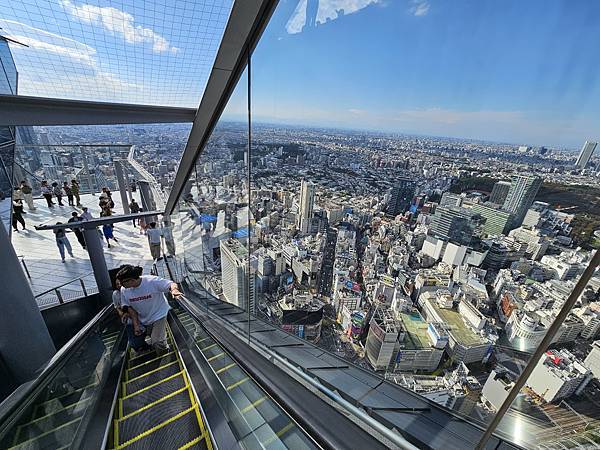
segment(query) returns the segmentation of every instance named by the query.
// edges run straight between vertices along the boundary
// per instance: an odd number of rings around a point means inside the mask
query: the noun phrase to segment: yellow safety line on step
[[[176,377],[184,374],[184,370],[165,378],[164,379],[145,387],[137,391],[127,395],[125,395],[120,399],[123,400],[132,397],[138,394],[146,391],[160,384],[170,380],[176,378]]]
[[[122,449],[160,429],[173,422],[194,410],[195,406],[193,406],[181,412],[161,423],[145,431],[131,439],[122,444],[117,447],[117,449]]]
[[[164,401],[181,393],[188,389],[187,383],[186,386],[164,396],[124,416],[118,419],[119,423],[129,418],[154,406],[159,403]]]
[[[205,426],[205,423],[202,418],[199,405],[196,406],[195,412],[201,431],[201,437],[203,437],[206,439],[206,443],[208,450],[212,450],[212,443],[208,432]]]
[[[253,409],[267,399],[267,397],[265,396],[257,400],[251,404],[247,406],[240,411],[243,415],[244,414]]]
[[[266,447],[272,443],[276,438],[280,438],[280,437],[291,429],[293,428],[294,424],[293,422],[289,422],[286,426],[272,436],[263,443],[262,444],[263,447]]]
[[[230,364],[220,369],[215,372],[217,374],[221,374],[223,372],[227,371],[232,368],[236,366],[235,362]]]
[[[131,364],[131,362],[135,360],[146,356],[150,353],[154,352],[154,350],[148,350],[148,351],[132,358],[131,357],[128,359],[128,363]],[[130,354],[132,352],[131,348],[130,350]]]
[[[132,367],[130,367],[127,369],[126,370],[127,372],[138,368],[145,365],[161,359],[167,356],[176,353],[173,351],[171,351],[161,356],[158,356],[150,360]]]
[[[249,380],[249,377],[246,377],[226,387],[226,390],[229,391],[239,386]]]
[[[28,440],[22,442],[8,449],[9,450],[15,449],[23,445],[24,444],[32,442],[37,440],[50,434],[55,432],[60,429],[64,428],[73,424],[76,422],[80,421],[82,419],[79,417],[71,421],[65,423],[53,429],[34,437]]]
[[[226,352],[222,352],[218,354],[211,357],[207,359],[207,362],[210,362],[226,354],[224,353]]]
[[[183,446],[178,449],[179,450],[185,450],[190,448],[196,444],[202,441],[205,437],[204,435],[201,435],[199,436]],[[207,442],[208,444],[208,439]]]
[[[169,367],[180,363],[178,362],[180,361],[177,360],[170,362],[150,371],[131,379],[126,382],[127,384],[140,379],[157,372],[167,367]]]
[[[113,427],[114,429],[113,435],[114,443],[114,448],[118,448],[119,436],[118,422],[115,418]]]
[[[209,337],[205,337],[205,338],[200,339],[195,342],[198,344],[206,340],[207,340],[211,339]]]
[[[199,349],[203,352],[208,350],[218,345],[215,343],[213,344],[212,344],[204,348]]]

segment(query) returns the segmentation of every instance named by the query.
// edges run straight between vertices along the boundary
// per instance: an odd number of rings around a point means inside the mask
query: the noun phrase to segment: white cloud
[[[383,0],[301,0],[292,14],[286,25],[286,29],[289,34],[294,34],[302,32],[305,27],[314,27],[342,16],[354,13],[372,4],[380,3]]]
[[[131,14],[113,7],[101,7],[88,4],[84,4],[77,6],[69,0],[60,0],[60,3],[67,13],[85,23],[98,25],[115,35],[121,35],[129,44],[138,43],[148,43],[152,44],[152,50],[157,53],[163,53],[165,52],[176,53],[179,49],[171,45],[164,37],[150,29],[135,24],[134,18]]]
[[[16,45],[11,47],[19,70],[19,94],[24,95],[75,98],[104,99],[117,93],[130,95],[140,89],[139,85],[122,80],[114,74],[102,68],[98,62],[96,49],[84,43],[15,21],[6,19],[0,19],[0,26],[10,38],[27,46]]]
[[[429,12],[430,6],[429,2],[425,0],[412,0],[412,5],[410,9],[409,10],[410,13],[417,17],[424,16]]]

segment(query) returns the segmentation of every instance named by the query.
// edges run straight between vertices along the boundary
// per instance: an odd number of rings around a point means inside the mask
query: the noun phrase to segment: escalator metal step
[[[189,388],[184,388],[174,394],[170,394],[147,406],[147,408],[140,411],[138,410],[131,415],[117,421],[119,445],[132,439],[138,435],[158,425],[168,419],[192,407],[193,404]]]
[[[177,360],[177,356],[175,352],[172,352],[163,356],[157,357],[148,361],[132,367],[127,370],[127,380],[131,380],[145,373],[156,369],[166,364]]]
[[[120,407],[121,417],[123,417],[180,389],[186,387],[186,380],[183,374],[181,373],[166,379],[144,390],[127,397],[120,399]]]
[[[202,431],[199,424],[199,416],[198,407],[195,406],[172,417],[151,429],[142,433],[131,440],[119,446],[118,448],[127,448],[128,450],[167,449],[180,448],[202,435]]]
[[[128,367],[131,368],[138,365],[148,361],[157,357],[156,351],[152,350],[147,351],[147,352],[131,357],[128,362]]]
[[[182,367],[178,361],[174,361],[146,373],[125,383],[123,393],[125,395],[129,395],[138,391],[139,390],[158,382],[181,371]]]

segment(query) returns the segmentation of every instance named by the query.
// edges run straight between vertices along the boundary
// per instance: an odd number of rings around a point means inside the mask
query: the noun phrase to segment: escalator
[[[187,377],[187,372],[180,359],[178,350],[173,341],[170,330],[168,330],[169,351],[159,357],[153,350],[140,355],[134,355],[133,350],[128,350],[126,360],[124,364],[112,429],[109,448],[118,449],[176,448],[181,449],[213,449],[211,439],[203,420],[198,400]]]
[[[0,405],[0,449],[53,449],[82,448],[127,449],[188,449],[243,448],[254,449],[277,448],[313,449],[321,448],[298,424],[228,353],[204,328],[200,322],[174,301],[167,332],[169,347],[165,354],[159,355],[153,351],[136,355],[128,346],[125,334],[111,307],[107,307],[62,348],[34,380],[22,386]]]

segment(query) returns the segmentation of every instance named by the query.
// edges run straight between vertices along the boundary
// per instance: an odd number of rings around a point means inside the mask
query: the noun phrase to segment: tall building
[[[594,142],[586,141],[583,146],[577,159],[576,164],[577,169],[585,169],[589,162],[596,148],[598,143]]]
[[[396,180],[394,185],[391,190],[390,197],[387,207],[387,214],[395,216],[403,213],[409,208],[413,198],[415,189],[415,185],[414,181],[407,178],[400,178]]]
[[[460,207],[444,207],[440,206],[436,210],[433,216],[430,228],[430,234],[438,238],[463,245],[468,245],[472,242],[478,222],[478,216],[468,209]]]
[[[532,205],[542,183],[542,178],[535,176],[523,176],[519,175],[514,177],[511,182],[510,188],[503,206],[504,209],[513,214],[514,218],[512,223],[511,228],[515,228],[521,225],[529,207]]]
[[[549,350],[543,355],[532,372],[527,382],[527,386],[546,401],[551,402],[579,394],[593,377],[592,371],[586,367],[572,354],[567,350]]]
[[[249,301],[251,313],[255,310],[255,290],[252,285],[254,281],[254,276],[251,276],[248,258],[248,250],[240,241],[231,238],[220,242],[221,262],[222,291],[226,301],[246,310]]]
[[[366,342],[365,351],[368,361],[375,370],[386,370],[394,362],[400,346],[398,339],[400,331],[400,327],[389,310],[377,308],[373,314]]]
[[[507,181],[500,181],[495,183],[492,190],[489,200],[491,202],[498,205],[503,205],[506,199],[510,189],[511,183]]]
[[[492,204],[488,203],[484,204],[475,204],[472,208],[473,212],[480,215],[485,221],[481,228],[484,235],[498,235],[505,234],[510,223],[512,215],[508,212],[493,206]]]
[[[591,370],[595,377],[600,379],[600,340],[598,340],[593,343],[592,348],[590,352],[584,361],[585,366]]]
[[[310,229],[311,220],[313,216],[315,189],[315,184],[304,180],[301,183],[299,212],[297,222],[298,229],[303,233],[308,233]]]

